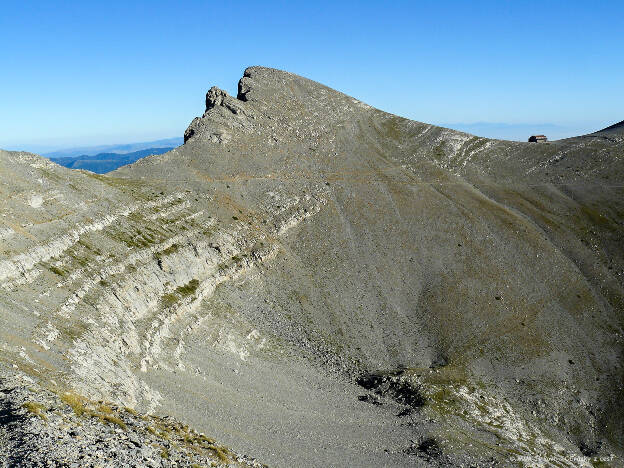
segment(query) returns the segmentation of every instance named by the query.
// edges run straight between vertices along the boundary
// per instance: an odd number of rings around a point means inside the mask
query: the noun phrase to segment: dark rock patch
[[[399,403],[413,409],[424,406],[426,400],[419,388],[413,385],[402,377],[403,370],[385,373],[377,372],[362,375],[355,381],[361,386],[377,395],[390,398]]]
[[[602,444],[600,441],[588,442],[590,441],[584,441],[579,444],[579,449],[584,456],[591,457],[598,455]]]
[[[404,451],[406,454],[423,457],[423,456],[430,459],[438,458],[443,454],[438,443],[433,437],[426,437],[418,443],[414,443]]]
[[[372,404],[376,406],[381,406],[382,404],[379,397],[375,395],[367,394],[366,395],[362,395],[358,396],[358,400],[364,402]]]
[[[447,357],[441,354],[434,359],[432,361],[429,367],[432,369],[435,369],[447,366],[448,365],[448,361]]]

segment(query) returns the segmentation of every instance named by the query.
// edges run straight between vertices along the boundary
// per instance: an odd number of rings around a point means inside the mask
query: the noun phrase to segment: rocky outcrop
[[[140,414],[128,407],[120,407],[105,401],[93,401],[75,393],[55,391],[41,388],[21,375],[3,375],[0,381],[0,458],[4,466],[23,466],[36,467],[59,466],[77,467],[84,466],[99,466],[103,467],[130,466],[168,467],[181,466],[220,466],[263,467],[258,461],[239,455],[220,445],[213,439],[195,431],[171,417]]]
[[[185,143],[197,134],[201,133],[209,141],[222,144],[227,143],[231,137],[229,133],[232,127],[239,128],[249,126],[249,122],[242,118],[250,116],[250,112],[246,110],[241,101],[231,97],[223,90],[213,86],[206,94],[206,110],[203,117],[194,119],[190,126],[185,130],[184,139]],[[230,113],[241,118],[232,122]]]

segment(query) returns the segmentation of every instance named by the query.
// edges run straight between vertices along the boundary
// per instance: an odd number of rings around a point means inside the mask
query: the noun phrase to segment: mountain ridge
[[[595,133],[609,132],[612,131],[617,131],[624,132],[624,120],[619,122],[605,128]]]
[[[41,155],[49,158],[72,157],[83,155],[92,155],[104,152],[114,152],[122,154],[128,152],[136,151],[152,147],[179,146],[184,140],[179,137],[172,137],[163,139],[141,142],[88,146],[72,147],[43,153]]]
[[[127,153],[100,153],[93,155],[87,155],[85,154],[73,157],[63,157],[49,158],[54,162],[65,167],[72,169],[82,169],[101,174],[114,170],[121,166],[126,165],[153,154],[161,154],[170,151],[174,147],[168,147],[164,148],[149,148]]]

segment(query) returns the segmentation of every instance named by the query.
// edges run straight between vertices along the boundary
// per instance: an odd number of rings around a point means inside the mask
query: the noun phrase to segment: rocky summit
[[[5,466],[200,466],[221,465],[295,467],[460,466],[624,466],[624,368],[624,128],[621,123],[596,133],[548,143],[524,143],[486,139],[388,114],[308,79],[270,68],[252,67],[244,71],[236,98],[215,87],[207,93],[205,114],[194,119],[184,134],[185,145],[103,175],[64,168],[34,154],[0,151],[0,462]]]

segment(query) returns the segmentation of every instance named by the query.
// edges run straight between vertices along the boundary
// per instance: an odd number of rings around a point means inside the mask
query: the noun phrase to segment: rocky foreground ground
[[[122,407],[103,401],[93,401],[75,393],[40,388],[33,380],[10,373],[0,378],[0,458],[3,466],[68,467],[107,467],[130,466],[163,467],[209,467],[224,466],[261,467],[265,466],[253,459],[238,455],[205,435],[196,431],[168,416],[143,415],[128,407]]]

